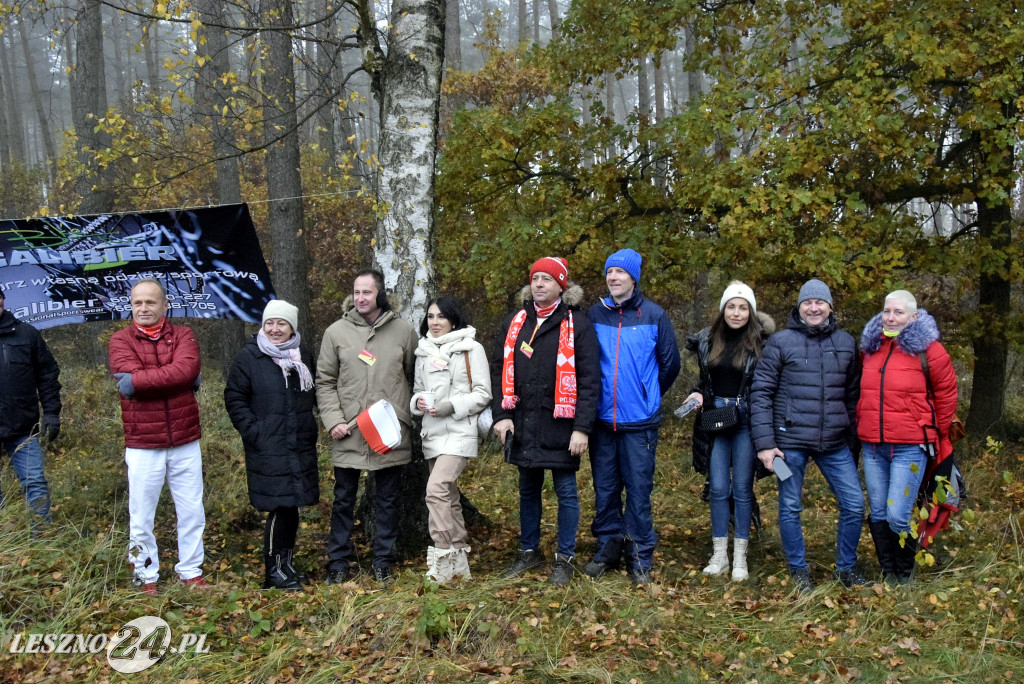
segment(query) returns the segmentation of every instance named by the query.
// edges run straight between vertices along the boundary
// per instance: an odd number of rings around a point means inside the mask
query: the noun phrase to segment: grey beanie
[[[828,286],[820,280],[816,279],[811,279],[804,283],[800,290],[798,298],[797,306],[809,299],[818,299],[827,302],[830,307],[834,307],[832,295]]]

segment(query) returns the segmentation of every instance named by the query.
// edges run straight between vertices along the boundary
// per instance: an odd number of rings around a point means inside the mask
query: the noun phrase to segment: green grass
[[[1022,444],[992,444],[964,458],[972,514],[959,516],[934,546],[935,566],[924,568],[909,588],[878,586],[849,591],[829,581],[837,515],[834,502],[817,470],[810,470],[804,516],[809,561],[820,588],[808,596],[793,595],[774,522],[776,494],[771,480],[756,485],[765,527],[750,543],[751,580],[740,585],[701,575],[710,548],[708,507],[698,499],[703,481],[690,470],[687,429],[675,423],[663,430],[654,500],[655,520],[661,539],[656,559],[656,585],[637,591],[621,573],[593,581],[580,574],[567,589],[549,587],[545,570],[514,581],[497,579],[517,547],[517,477],[492,444],[461,476],[463,488],[492,525],[471,531],[473,582],[442,589],[423,582],[423,556],[405,562],[394,585],[381,589],[365,573],[337,588],[318,583],[300,596],[260,590],[262,517],[248,506],[240,444],[222,409],[218,381],[207,377],[203,391],[207,571],[216,587],[199,593],[176,585],[173,510],[166,493],[157,514],[162,570],[159,597],[147,597],[132,590],[126,560],[126,486],[116,394],[104,371],[65,373],[66,401],[64,438],[47,455],[55,508],[54,529],[40,540],[29,537],[24,504],[10,468],[3,469],[3,486],[11,501],[0,515],[0,681],[245,681],[622,682],[757,681],[972,682],[1024,680],[1024,630],[1019,626],[1024,575]],[[170,654],[142,673],[123,675],[111,669],[104,654],[9,653],[11,638],[32,633],[102,633],[112,637],[125,622],[148,614],[163,617],[172,630],[174,644],[185,632],[204,633],[209,653]],[[327,453],[323,454],[322,504],[303,511],[297,564],[321,578],[331,489]],[[579,538],[580,559],[589,556],[590,480],[586,464],[579,477],[583,514]],[[544,543],[549,557],[553,546],[555,501],[549,486],[545,491]],[[859,549],[865,574],[878,572],[866,531]]]

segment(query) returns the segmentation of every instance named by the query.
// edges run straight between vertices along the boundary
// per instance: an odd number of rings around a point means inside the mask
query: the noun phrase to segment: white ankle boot
[[[470,567],[468,561],[468,554],[471,550],[471,547],[454,548],[453,561],[453,577],[460,577],[465,580],[471,579]]]
[[[703,569],[703,573],[709,575],[720,575],[725,574],[729,571],[728,544],[728,537],[713,537],[713,554],[707,566]]]
[[[427,568],[426,577],[438,584],[447,584],[452,578],[455,570],[454,557],[456,549],[452,549],[438,548],[430,546],[427,551]]]
[[[733,568],[731,577],[732,581],[744,581],[748,579],[748,571],[746,557],[748,545],[748,540],[736,538],[734,542]]]

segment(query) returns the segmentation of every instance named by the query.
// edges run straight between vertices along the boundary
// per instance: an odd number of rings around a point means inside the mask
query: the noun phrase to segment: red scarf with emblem
[[[553,414],[555,418],[574,418],[577,399],[574,350],[574,327],[571,309],[560,323],[558,353],[556,364],[555,405]],[[502,395],[502,408],[510,410],[515,408],[520,398],[515,394],[514,385],[515,346],[520,332],[527,317],[526,309],[521,309],[513,319],[506,334],[503,352]],[[560,303],[560,300],[548,307],[540,308],[534,305],[539,318],[545,318],[551,315]]]

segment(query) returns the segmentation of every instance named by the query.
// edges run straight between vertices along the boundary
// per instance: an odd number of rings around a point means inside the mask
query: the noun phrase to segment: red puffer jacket
[[[150,340],[132,324],[112,335],[109,346],[110,365],[112,373],[131,373],[135,394],[130,398],[121,397],[121,405],[126,447],[148,449],[176,447],[197,440],[201,436],[198,405],[193,388],[200,371],[200,353],[194,332],[187,327],[173,325],[168,321],[162,334],[157,340]]]
[[[868,322],[862,335],[863,362],[860,399],[857,408],[858,435],[862,442],[899,444],[935,444],[940,462],[953,450],[948,438],[948,430],[957,406],[957,378],[948,354],[938,340],[939,334],[935,320],[922,309],[917,318],[906,326],[895,339],[882,336],[880,314]],[[930,398],[919,353],[926,353],[935,398]]]

